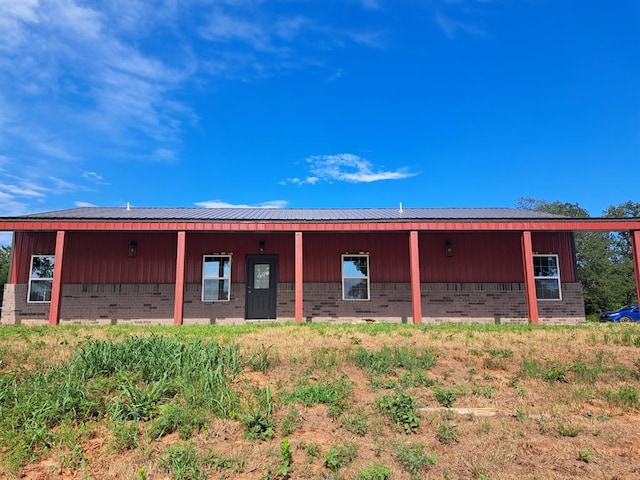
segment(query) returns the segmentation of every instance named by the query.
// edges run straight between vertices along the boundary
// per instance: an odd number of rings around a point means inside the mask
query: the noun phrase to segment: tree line
[[[631,238],[628,230],[619,232],[575,232],[576,265],[578,281],[583,285],[586,315],[595,314],[638,302],[635,287],[635,279],[633,266]],[[590,218],[589,212],[576,203],[565,203],[558,201],[551,202],[529,198],[520,198],[517,202],[517,207],[577,218]],[[601,215],[605,218],[640,218],[640,203],[628,201],[617,206],[611,205]]]

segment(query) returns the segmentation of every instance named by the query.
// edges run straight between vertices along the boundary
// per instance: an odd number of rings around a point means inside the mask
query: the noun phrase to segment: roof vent
[[[127,211],[131,210],[130,205],[129,201],[128,203],[127,201],[126,209]]]
[[[403,213],[403,206],[401,201],[399,204],[399,213]]]

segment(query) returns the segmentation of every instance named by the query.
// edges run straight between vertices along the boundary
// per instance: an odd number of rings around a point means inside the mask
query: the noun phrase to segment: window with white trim
[[[202,301],[207,302],[230,301],[231,272],[231,255],[203,255],[203,262],[202,289]]]
[[[55,258],[53,255],[34,255],[31,257],[27,299],[27,303],[49,303],[51,300],[51,296],[53,281]]]
[[[369,258],[369,255],[360,255],[342,254],[342,280],[343,300],[370,300]]]
[[[536,290],[536,296],[538,300],[562,300],[559,263],[557,254],[536,254],[533,255],[534,269],[534,275]]]

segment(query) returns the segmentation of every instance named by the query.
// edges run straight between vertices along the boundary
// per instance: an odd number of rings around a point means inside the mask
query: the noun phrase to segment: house
[[[640,293],[640,219],[575,219],[527,210],[458,208],[362,209],[167,208],[112,208],[90,207],[0,218],[0,230],[14,232],[14,246],[9,280],[5,287],[1,324],[118,323],[225,324],[267,319],[298,322],[355,321],[400,322],[576,323],[585,321],[582,287],[576,280],[573,232],[591,230],[632,231],[636,287]]]

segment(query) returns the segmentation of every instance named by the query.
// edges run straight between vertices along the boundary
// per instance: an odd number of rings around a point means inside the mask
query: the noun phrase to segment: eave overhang
[[[292,221],[189,221],[177,220],[155,221],[133,220],[111,220],[107,221],[89,220],[30,220],[0,219],[0,231],[111,231],[165,231],[210,232],[214,231],[235,232],[311,232],[416,231],[605,231],[629,231],[640,230],[640,218],[624,219],[531,219],[502,219],[472,220],[458,219],[395,221]]]

